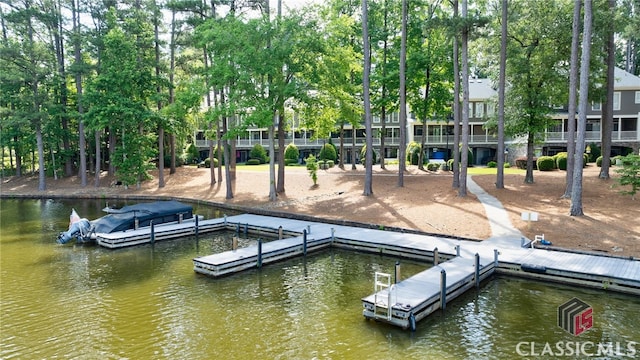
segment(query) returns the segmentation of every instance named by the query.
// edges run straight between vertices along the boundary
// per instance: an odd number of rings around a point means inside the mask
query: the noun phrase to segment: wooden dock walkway
[[[368,318],[375,318],[403,328],[413,328],[413,324],[446,305],[450,301],[493,274],[503,274],[576,285],[630,294],[640,295],[640,260],[590,254],[565,252],[525,247],[530,244],[518,238],[480,241],[461,240],[455,238],[395,232],[247,214],[228,217],[223,223],[229,230],[243,223],[250,228],[276,232],[280,227],[292,237],[262,244],[262,250],[255,246],[193,259],[195,272],[215,277],[227,275],[331,246],[339,248],[407,258],[432,263],[435,259],[439,264],[400,282],[389,286],[361,299],[364,307],[363,315]],[[306,248],[302,234],[307,231]],[[441,282],[442,270],[445,274],[445,283]],[[479,267],[475,262],[476,253],[479,259]]]

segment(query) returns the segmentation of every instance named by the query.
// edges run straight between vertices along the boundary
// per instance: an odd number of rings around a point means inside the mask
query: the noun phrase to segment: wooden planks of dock
[[[438,236],[403,233],[255,215],[245,214],[227,218],[225,223],[249,224],[256,229],[273,230],[281,227],[293,237],[264,244],[259,262],[257,246],[193,259],[195,272],[214,277],[228,275],[330,246],[346,249],[414,259],[431,263],[436,260],[439,264],[412,277],[361,299],[363,303],[363,315],[368,318],[378,319],[403,328],[413,328],[415,323],[437,310],[445,307],[448,302],[495,274],[504,274],[640,295],[640,260],[634,259],[528,248],[522,246],[529,244],[518,239],[511,241],[472,241]],[[306,230],[309,236],[305,253],[301,235]],[[474,255],[478,253],[478,266]]]

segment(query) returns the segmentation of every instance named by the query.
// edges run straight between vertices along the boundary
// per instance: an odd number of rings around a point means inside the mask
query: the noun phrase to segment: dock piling
[[[236,236],[239,236],[240,232],[240,225],[238,222],[236,225]]]
[[[281,240],[283,239],[283,227],[281,226],[279,226],[278,231],[278,239]]]
[[[195,235],[198,236],[199,234],[199,218],[196,214],[195,219]]]
[[[307,233],[311,234],[309,233],[311,233],[310,225],[307,225]]]
[[[480,283],[480,257],[478,253],[476,253],[475,256],[475,283],[476,289],[479,289]]]
[[[332,244],[335,240],[335,228],[332,227],[331,230],[331,238]]]
[[[460,255],[460,245],[456,245],[455,248],[456,252],[456,256],[459,257]]]
[[[262,240],[260,239],[258,239],[258,247],[257,264],[257,268],[261,268],[262,262]]]
[[[155,243],[155,226],[152,220],[150,222],[150,241],[152,244]]]
[[[306,256],[307,252],[307,230],[303,230],[303,256]]]
[[[446,271],[443,269],[441,269],[441,293],[440,297],[441,303],[441,309],[444,311],[446,308]]]
[[[232,250],[237,250],[238,246],[238,238],[237,236],[233,236],[232,239]]]
[[[499,251],[498,249],[494,249],[494,267],[497,268],[498,266],[498,261]]]
[[[437,266],[439,263],[439,254],[437,246],[433,251],[434,262],[434,266]]]
[[[394,283],[398,283],[400,281],[401,277],[401,270],[400,261],[396,261],[395,266],[395,276]]]
[[[244,233],[245,237],[248,236],[248,223],[245,223],[244,229]]]

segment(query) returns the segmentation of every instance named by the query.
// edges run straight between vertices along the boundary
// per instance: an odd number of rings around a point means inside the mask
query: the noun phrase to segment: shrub
[[[210,159],[208,156],[203,162],[203,166],[207,168],[210,168],[211,166]],[[218,167],[218,159],[214,158],[214,167]]]
[[[221,162],[221,165],[225,165],[225,163],[223,149],[218,147],[219,146],[215,146],[214,149],[214,158],[217,159],[215,160],[220,159],[217,163],[216,161],[216,167],[218,166],[218,162]]]
[[[297,163],[299,158],[299,151],[296,145],[292,143],[290,143],[285,149],[284,155],[285,159],[285,164],[289,165],[287,164]],[[294,160],[291,163],[290,160]]]
[[[294,165],[298,164],[298,159],[285,159],[285,166]]]
[[[440,165],[439,163],[428,163],[427,166],[427,170],[430,171],[437,171],[439,169]]]
[[[448,169],[451,171],[453,170],[454,160],[455,159],[449,159],[447,162]]]
[[[567,158],[568,156],[566,152],[562,152],[560,153],[559,153],[554,156],[555,160],[556,168],[560,169],[561,170],[567,170]]]
[[[490,168],[496,168],[497,166],[497,162],[493,161],[490,161],[487,163],[487,167]]]
[[[331,160],[335,162],[337,158],[337,155],[335,147],[331,144],[325,144],[321,149],[319,154],[318,157],[320,160]]]
[[[185,156],[185,162],[188,164],[197,164],[199,161],[199,153],[195,145],[196,144],[191,143],[187,149]]]
[[[407,160],[412,165],[418,165],[420,150],[421,152],[421,145],[415,141],[411,141],[407,146],[406,152]]]
[[[538,170],[543,171],[550,171],[554,169],[555,165],[554,158],[550,156],[542,156],[537,159],[536,163]]]
[[[268,158],[266,150],[259,144],[255,144],[253,148],[251,150],[249,154],[249,158],[252,159],[258,159],[260,164],[261,163],[263,164],[269,162],[269,158]]]
[[[308,155],[310,156],[305,159],[306,165],[306,167],[313,181],[314,186],[317,185],[317,174],[318,166],[315,155]]]
[[[474,156],[471,148],[468,148],[468,167],[469,167],[473,166]],[[461,164],[462,162],[462,147],[460,147],[460,158],[459,160]]]
[[[615,171],[621,175],[618,179],[619,186],[630,186],[632,190],[625,191],[621,191],[622,193],[631,195],[633,200],[635,197],[635,195],[640,187],[640,155],[629,154],[625,157],[621,157],[622,164],[622,168]]]
[[[602,166],[603,156],[598,156],[600,157],[597,157],[596,161],[596,165],[597,167],[601,167]]]
[[[328,167],[329,168],[333,168],[335,166],[335,162],[331,160],[327,160],[326,163]]]
[[[511,167],[510,163],[506,162],[504,164],[504,168],[510,168]]]
[[[593,143],[589,144],[589,146],[590,150],[591,149],[589,162],[592,162],[597,160],[597,158],[601,156],[601,149],[597,144]]]
[[[365,164],[366,154],[366,145],[364,145],[361,150],[360,153],[360,161],[363,165],[367,165]],[[373,153],[373,164],[376,164],[378,161],[378,154],[374,148]]]
[[[252,158],[246,161],[246,165],[260,165],[261,163],[262,162],[258,159]]]

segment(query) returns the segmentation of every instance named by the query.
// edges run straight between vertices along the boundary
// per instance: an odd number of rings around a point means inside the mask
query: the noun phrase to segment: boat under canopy
[[[173,224],[196,220],[194,219],[192,206],[171,200],[173,201],[160,201],[131,205],[116,209],[108,207],[102,210],[109,214],[92,221],[79,217],[77,213],[73,209],[70,219],[69,231],[60,233],[57,239],[58,243],[62,244],[66,243],[75,238],[80,242],[95,240],[97,234],[109,234],[149,227],[153,225]]]
[[[193,211],[192,206],[181,203],[177,201],[159,201],[148,203],[141,203],[133,205],[125,206],[119,209],[106,208],[102,210],[109,213],[109,214],[92,222],[93,231],[97,233],[113,233],[113,232],[130,230],[142,227],[147,227],[151,225],[151,221],[156,225],[172,222],[177,222],[189,219],[193,217]]]

